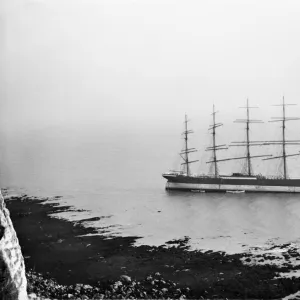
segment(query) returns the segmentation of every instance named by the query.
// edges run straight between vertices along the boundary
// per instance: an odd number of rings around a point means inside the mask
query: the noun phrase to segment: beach
[[[256,255],[250,252],[235,254],[228,254],[224,252],[204,251],[191,251],[188,245],[189,237],[178,240],[169,241],[165,245],[157,247],[144,245],[140,246],[134,246],[134,242],[139,237],[120,237],[103,235],[105,228],[95,228],[84,226],[90,219],[73,222],[64,219],[50,216],[62,212],[77,210],[73,207],[60,205],[60,196],[41,199],[25,195],[5,197],[6,206],[9,210],[21,247],[25,261],[27,275],[29,283],[29,292],[46,297],[62,299],[68,295],[74,296],[77,283],[77,291],[84,291],[83,286],[88,286],[87,297],[92,297],[94,293],[111,299],[116,292],[120,297],[147,298],[226,298],[230,299],[245,298],[253,298],[276,299],[295,293],[300,289],[300,279],[296,276],[277,276],[281,273],[296,272],[300,267],[294,262],[300,259],[299,253],[289,245],[273,246],[273,254],[261,253]],[[275,251],[277,247],[285,259],[284,263],[279,264],[271,263],[276,261]],[[47,280],[51,282],[47,289],[43,288],[44,284]],[[120,282],[124,287],[120,288],[115,282]],[[140,294],[141,290],[147,294]]]

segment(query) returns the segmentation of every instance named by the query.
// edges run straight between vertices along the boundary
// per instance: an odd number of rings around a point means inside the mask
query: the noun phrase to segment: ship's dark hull
[[[166,189],[171,190],[184,190],[195,191],[218,192],[234,191],[257,192],[272,192],[295,193],[300,193],[300,179],[276,179],[260,177],[251,177],[243,176],[245,177],[223,176],[218,177],[192,176],[188,176],[176,174],[164,174],[162,176],[168,180],[166,184]]]

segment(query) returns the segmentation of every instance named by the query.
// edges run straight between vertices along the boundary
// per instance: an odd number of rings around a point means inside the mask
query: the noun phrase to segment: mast
[[[184,161],[181,165],[182,165],[185,167],[186,175],[189,176],[190,176],[190,169],[189,164],[199,161],[197,160],[190,161],[189,158],[189,153],[196,152],[198,151],[194,148],[188,148],[188,135],[194,132],[192,130],[188,130],[188,125],[187,127],[188,121],[187,115],[185,115],[185,122],[184,120],[185,125],[185,129],[183,133],[182,134],[184,137],[185,142],[184,143],[184,150],[181,151],[180,155]]]
[[[189,165],[188,148],[188,133],[187,124],[188,120],[187,119],[187,115],[185,115],[185,139],[184,137],[185,141],[185,152],[186,172],[189,177],[190,172],[189,169]]]
[[[275,119],[268,122],[282,122],[282,141],[273,141],[265,142],[265,145],[278,145],[282,144],[282,154],[281,156],[277,156],[265,159],[263,160],[267,160],[281,158],[283,159],[283,178],[286,179],[288,178],[287,166],[287,162],[286,157],[296,156],[300,155],[300,153],[286,155],[286,146],[289,145],[300,145],[300,141],[298,140],[286,140],[285,132],[286,126],[286,122],[289,121],[296,120],[300,120],[300,118],[288,117],[286,117],[286,113],[285,110],[286,106],[291,106],[297,104],[286,104],[283,96],[282,104],[274,105],[272,106],[282,106],[282,117],[272,117],[272,119]]]
[[[213,133],[212,131],[213,139],[213,156],[215,173],[215,177],[219,176],[218,175],[217,161],[216,154],[216,136],[215,127],[216,129],[215,124],[216,124],[215,121],[215,114],[216,114],[215,110],[215,106],[213,104]]]
[[[248,167],[248,176],[251,176],[251,161],[250,152],[249,135],[249,107],[248,98],[247,101],[247,115],[246,130],[247,146],[247,159],[248,165],[247,163]]]
[[[270,155],[259,155],[251,156],[250,151],[250,147],[253,146],[264,145],[264,142],[258,141],[259,142],[254,142],[250,141],[250,123],[264,123],[260,120],[252,119],[250,119],[250,116],[249,109],[256,108],[258,107],[251,107],[250,108],[248,98],[247,100],[246,107],[239,107],[241,108],[245,108],[246,110],[247,116],[246,114],[246,119],[238,119],[233,122],[238,123],[246,123],[246,128],[245,126],[246,134],[246,141],[244,141],[232,142],[232,145],[229,145],[230,147],[235,146],[246,146],[246,155],[241,157],[228,158],[219,160],[214,160],[217,162],[221,162],[233,160],[246,159],[247,165],[247,176],[253,176],[252,172],[251,161],[252,158],[267,157],[272,156]]]
[[[213,124],[210,126],[209,130],[212,130],[213,144],[213,146],[212,147],[208,147],[207,146],[206,151],[213,151],[213,160],[206,163],[213,163],[214,165],[214,176],[216,177],[219,175],[217,161],[218,163],[217,157],[217,153],[215,151],[228,149],[225,144],[223,145],[216,145],[216,128],[223,125],[222,123],[216,123],[215,116],[217,112],[215,111],[215,107],[213,104],[213,114],[212,112],[213,118]]]
[[[284,171],[284,179],[288,178],[287,177],[287,171],[286,158],[285,139],[285,123],[286,119],[285,114],[285,106],[284,95],[283,98],[283,105],[282,103],[283,112],[282,129],[282,143],[283,155]]]
[[[250,146],[252,146],[250,139],[250,123],[264,123],[260,120],[258,120],[250,119],[250,111],[248,110],[255,108],[259,108],[257,107],[250,107],[249,105],[249,101],[247,98],[246,106],[244,107],[239,107],[241,108],[245,108],[246,110],[246,119],[238,119],[234,122],[239,123],[246,123],[246,141],[244,142],[231,142],[234,143],[239,143],[239,145],[234,144],[229,146],[246,146],[246,155],[247,173],[248,176],[252,176],[252,168],[251,161]],[[257,157],[261,157],[259,156],[254,156]]]

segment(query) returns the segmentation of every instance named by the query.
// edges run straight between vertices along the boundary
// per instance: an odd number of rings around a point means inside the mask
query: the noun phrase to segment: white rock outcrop
[[[5,205],[3,197],[0,190],[0,299],[11,300],[27,300],[27,282],[25,274],[25,268],[24,261],[18,239],[11,220],[9,212]]]

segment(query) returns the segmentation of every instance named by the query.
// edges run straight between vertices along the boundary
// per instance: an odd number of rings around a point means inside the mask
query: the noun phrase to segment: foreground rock
[[[0,299],[11,300],[27,300],[27,295],[26,291],[27,283],[25,273],[24,261],[18,239],[11,220],[9,212],[5,206],[3,197],[0,191]]]

